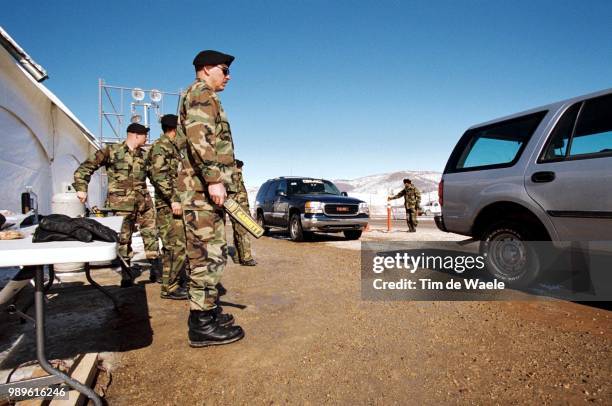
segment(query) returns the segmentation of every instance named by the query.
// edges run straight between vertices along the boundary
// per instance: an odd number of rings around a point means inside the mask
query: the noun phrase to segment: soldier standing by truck
[[[187,300],[186,277],[186,240],[181,206],[177,188],[178,168],[181,158],[180,153],[174,142],[176,137],[177,115],[169,114],[161,117],[161,125],[163,133],[152,145],[147,156],[147,169],[149,178],[155,189],[156,223],[163,246],[162,251],[162,259],[163,269],[161,291],[161,297],[165,299]]]
[[[233,258],[233,262],[244,266],[255,266],[257,263],[252,256],[250,238],[246,229],[231,217],[230,218],[232,224],[234,244],[236,252]],[[247,213],[250,213],[247,190],[244,184],[242,169],[244,164],[242,160],[236,160],[236,166],[233,174],[232,175],[232,180],[239,190],[235,195],[231,196]]]
[[[388,197],[388,201],[402,197],[404,197],[404,204],[406,212],[406,219],[408,227],[408,232],[416,232],[416,229],[418,222],[417,218],[420,205],[421,197],[420,191],[413,185],[410,179],[406,178],[403,180],[404,188],[400,192],[393,196]]]
[[[146,168],[144,152],[141,147],[146,143],[149,128],[137,123],[132,123],[127,128],[126,140],[121,143],[107,145],[95,152],[77,168],[74,174],[74,188],[77,192],[77,196],[82,203],[87,202],[87,190],[92,174],[101,167],[105,166],[108,179],[108,188],[106,202],[106,207],[114,211],[115,215],[124,217],[120,235],[118,253],[129,265],[132,252],[131,247],[132,235],[138,222],[144,243],[146,257],[151,264],[150,281],[156,281],[161,278],[161,264],[159,259],[157,234],[155,224],[155,213],[152,201],[146,185]],[[128,287],[133,285],[133,277],[125,268],[122,276],[121,287]]]

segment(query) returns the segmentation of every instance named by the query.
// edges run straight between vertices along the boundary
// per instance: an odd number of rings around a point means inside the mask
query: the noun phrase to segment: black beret
[[[131,123],[127,128],[127,132],[130,133],[142,134],[146,134],[149,132],[149,128],[146,127],[138,123]]]
[[[233,56],[216,51],[212,50],[204,50],[197,54],[193,61],[193,66],[216,65],[225,64],[229,67],[235,58]]]
[[[166,115],[165,115],[161,118],[161,122],[162,126],[174,128],[178,127],[177,126],[178,118],[176,115],[172,114],[168,114]]]
[[[244,162],[240,160],[236,159],[235,162],[236,167],[238,168],[242,168],[244,164]]]
[[[405,178],[404,180],[403,178],[403,183],[411,183],[411,180],[409,178]]]

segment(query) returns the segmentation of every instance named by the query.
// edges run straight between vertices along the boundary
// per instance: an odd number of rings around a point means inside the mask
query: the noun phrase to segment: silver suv
[[[442,214],[434,219],[441,230],[467,235],[481,241],[481,251],[490,255],[493,241],[510,255],[499,263],[488,267],[494,277],[516,285],[524,285],[538,277],[541,271],[535,254],[524,241],[552,241],[556,246],[561,241],[612,241],[612,89],[555,103],[474,126],[466,131],[454,149],[447,163],[439,187],[439,200],[442,206]],[[533,261],[530,271],[517,271],[517,261]]]

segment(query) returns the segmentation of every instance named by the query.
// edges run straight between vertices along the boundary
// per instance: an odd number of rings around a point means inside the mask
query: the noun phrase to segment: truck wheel
[[[257,214],[257,222],[264,230],[264,235],[269,235],[270,228],[265,226],[264,217],[263,218],[263,213],[259,212]]]
[[[346,239],[349,240],[357,240],[361,237],[362,233],[362,230],[348,230],[343,232]]]
[[[300,215],[296,213],[291,216],[289,226],[289,232],[291,240],[296,242],[300,242],[304,240],[304,233],[301,224]]]
[[[525,287],[538,278],[542,271],[541,261],[537,252],[529,241],[532,241],[526,228],[519,224],[511,222],[501,222],[490,227],[483,235],[480,247],[480,253],[484,256],[487,270],[493,277],[513,287]]]

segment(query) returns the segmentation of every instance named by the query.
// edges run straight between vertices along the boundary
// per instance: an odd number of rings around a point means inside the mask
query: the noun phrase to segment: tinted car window
[[[569,157],[574,157],[587,154],[612,153],[612,95],[610,95],[586,101],[579,115],[574,136],[571,141]]]
[[[453,151],[445,172],[454,172],[512,166],[519,158],[522,151],[544,117],[548,111],[540,112],[469,130],[463,136]]]
[[[286,193],[287,191],[287,182],[284,180],[280,180],[282,181],[279,181],[276,188],[276,193],[274,194],[278,195],[282,192]]]
[[[269,187],[271,182],[270,181],[266,181],[261,187],[257,194],[256,199],[256,200],[260,201],[263,200],[266,195],[268,188]]]
[[[265,194],[266,199],[273,199],[276,193],[276,186],[278,181],[271,181],[269,187],[266,192],[266,196]]]
[[[578,103],[571,106],[563,115],[558,122],[551,134],[550,140],[540,161],[542,162],[562,159],[566,156],[570,138],[574,129],[575,120],[582,104],[583,103]]]
[[[340,192],[334,184],[326,180],[314,179],[290,179],[288,185],[288,195],[311,194],[323,194],[340,195]]]
[[[513,161],[523,142],[519,139],[504,139],[497,136],[489,136],[485,134],[474,139],[473,143],[463,162],[459,164],[458,168],[466,168],[508,163]]]

